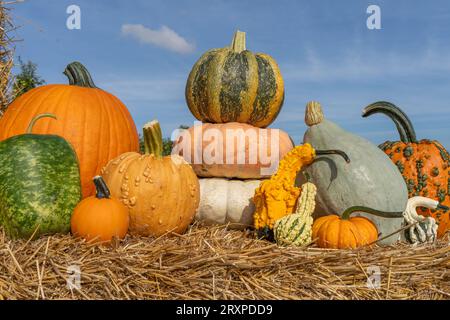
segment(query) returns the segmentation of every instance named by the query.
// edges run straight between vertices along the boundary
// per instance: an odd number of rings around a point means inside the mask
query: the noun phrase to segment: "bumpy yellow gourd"
[[[295,147],[280,161],[278,171],[268,180],[263,181],[255,191],[253,200],[256,208],[254,216],[254,224],[256,229],[262,229],[266,227],[273,229],[274,223],[279,219],[293,212],[297,200],[302,189],[295,186],[295,181],[297,173],[306,165],[311,164],[316,156],[316,152],[310,144],[305,144]]]
[[[317,191],[316,187],[312,182],[308,182],[302,185],[302,192],[297,202],[295,213],[285,216],[275,222],[274,229],[274,236],[278,245],[287,245],[302,246],[312,242],[312,230],[313,220],[312,215],[315,208],[315,198]]]

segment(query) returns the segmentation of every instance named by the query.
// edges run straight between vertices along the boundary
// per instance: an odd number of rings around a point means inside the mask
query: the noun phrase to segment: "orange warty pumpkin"
[[[410,120],[407,116],[401,109],[389,102],[380,101],[367,106],[363,111],[363,117],[367,117],[376,113],[383,113],[393,120],[398,130],[400,137],[400,141],[387,141],[379,146],[391,159],[397,166],[404,178],[408,188],[409,197],[420,196],[434,199],[444,206],[450,206],[450,156],[446,149],[437,141],[428,140],[426,139],[418,141],[416,135],[414,128]],[[450,228],[450,213],[440,210],[433,210],[426,208],[418,208],[417,212],[425,216],[432,216],[439,225],[438,232],[438,237],[441,238]]]
[[[54,134],[62,136],[74,147],[79,159],[83,198],[94,194],[94,187],[91,182],[92,177],[98,174],[103,166],[110,160],[125,152],[138,151],[139,145],[138,137],[135,125],[129,112],[123,103],[113,95],[95,86],[87,70],[78,61],[68,65],[64,73],[69,79],[69,85],[55,84],[42,86],[29,91],[18,98],[10,105],[4,115],[0,120],[0,141],[19,134],[23,133],[30,122],[37,114],[46,113],[51,113],[57,116],[58,122],[43,118],[34,128],[34,134]]]
[[[276,129],[264,129],[243,123],[232,122],[223,124],[217,124],[205,123],[201,125],[195,125],[180,135],[174,146],[174,151],[181,155],[191,164],[198,177],[218,177],[248,179],[259,179],[268,177],[278,168],[278,161],[284,157],[294,146],[293,142],[286,132]],[[232,146],[232,151],[226,148]],[[203,160],[196,163],[196,159]],[[263,172],[264,167],[268,172]],[[276,156],[271,153],[277,152]]]
[[[155,120],[144,126],[144,135],[145,155],[132,152],[126,153],[111,161],[107,165],[102,171],[102,175],[109,187],[112,195],[118,198],[129,208],[130,218],[130,233],[146,236],[159,236],[168,232],[180,233],[184,232],[193,219],[199,203],[199,181],[190,165],[181,157],[177,155],[162,157],[162,135],[159,123]]]
[[[121,239],[127,234],[129,223],[129,216],[127,208],[118,200],[110,197],[110,192],[104,181],[99,175],[94,178],[94,183],[96,187],[96,196],[89,197],[80,202],[75,209],[71,219],[71,228],[72,234],[76,237],[81,237],[88,241],[105,243],[110,241],[115,237]]]
[[[378,212],[378,211],[369,208],[361,207],[351,207],[344,212],[340,218],[338,215],[329,215],[318,218],[314,221],[312,229],[312,238],[317,240],[317,245],[321,248],[344,249],[354,249],[375,242],[378,238],[378,231],[374,223],[364,217],[349,217],[353,212],[360,211],[371,213]]]

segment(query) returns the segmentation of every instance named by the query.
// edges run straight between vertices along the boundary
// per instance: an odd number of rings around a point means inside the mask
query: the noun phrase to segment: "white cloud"
[[[192,52],[195,50],[195,46],[187,41],[173,30],[166,26],[162,26],[159,30],[154,30],[147,28],[141,24],[124,24],[121,29],[122,35],[129,36],[137,40],[142,43],[155,45],[155,46],[167,49],[171,51],[184,54]]]

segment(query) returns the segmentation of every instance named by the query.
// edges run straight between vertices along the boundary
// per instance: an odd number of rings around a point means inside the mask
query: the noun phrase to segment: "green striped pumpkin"
[[[245,49],[245,32],[236,31],[231,47],[209,50],[196,62],[189,76],[186,87],[186,98],[188,106],[193,115],[200,121],[214,123],[240,122],[250,124],[257,127],[266,127],[274,121],[281,109],[284,99],[284,83],[278,66],[274,59],[267,54],[259,53],[255,54]]]

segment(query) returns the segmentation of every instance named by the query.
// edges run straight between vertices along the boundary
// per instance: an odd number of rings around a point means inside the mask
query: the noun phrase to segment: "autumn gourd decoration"
[[[74,211],[71,221],[71,228],[72,234],[76,237],[80,237],[89,242],[99,242],[104,243],[109,242],[114,238],[120,239],[124,238],[127,233],[129,224],[129,216],[127,208],[117,199],[111,198],[109,189],[101,176],[97,176],[93,179],[96,189],[96,195],[86,198],[78,204]]]
[[[301,194],[297,202],[296,208],[294,213],[287,215],[275,222],[274,229],[274,238],[278,245],[283,246],[289,245],[292,246],[305,246],[312,242],[312,231],[313,219],[312,215],[315,208],[315,198],[317,191],[317,189],[313,183],[307,182],[301,186]]]
[[[256,190],[253,199],[255,206],[254,223],[255,229],[259,231],[260,235],[266,237],[271,238],[271,232],[276,221],[285,216],[292,213],[295,207],[296,203],[302,189],[295,186],[296,175],[304,167],[311,164],[315,160],[316,156],[328,154],[329,155],[334,154],[342,156],[347,164],[350,160],[346,154],[338,150],[316,150],[309,144],[305,144],[296,147],[287,154],[280,162],[277,172],[268,180],[264,180]]]
[[[64,74],[69,78],[69,85],[61,84],[54,84],[42,86],[31,90],[18,98],[10,105],[0,121],[0,141],[25,132],[27,126],[36,115],[43,113],[52,113],[57,117],[58,121],[43,119],[35,125],[33,132],[37,134],[51,134],[63,137],[73,146],[79,159],[82,188],[84,197],[94,194],[94,188],[91,182],[92,177],[98,174],[103,166],[110,160],[125,152],[132,151],[138,151],[138,137],[135,125],[128,110],[120,100],[111,94],[96,87],[90,75],[84,66],[77,62],[73,62],[66,67]]]
[[[323,156],[305,169],[317,188],[315,217],[318,217],[330,212],[343,213],[347,208],[355,206],[362,206],[376,209],[385,212],[403,212],[407,206],[408,193],[402,176],[386,154],[369,141],[342,128],[324,117],[320,103],[312,101],[307,104],[305,115],[305,122],[309,126],[304,136],[304,143],[309,143],[319,149],[335,148],[344,151],[352,161],[347,163],[336,157]],[[393,218],[374,216],[370,216],[364,212],[360,214],[369,217],[376,225],[383,238],[402,228],[404,219],[401,215]],[[379,243],[383,245],[394,243],[399,240],[401,234],[396,234],[383,240]]]
[[[354,249],[366,245],[372,244],[376,242],[378,238],[378,232],[377,228],[373,222],[367,218],[358,216],[351,218],[351,214],[355,212],[365,212],[371,214],[379,214],[380,212],[367,207],[357,206],[349,208],[343,212],[340,216],[333,214],[321,217],[315,220],[312,229],[312,238],[317,240],[316,242],[319,248],[346,249]],[[386,216],[386,213],[381,213],[385,216]],[[399,214],[401,217],[401,211]]]
[[[188,78],[186,88],[186,100],[190,110],[197,119],[204,122],[217,123],[236,122],[247,123],[257,127],[266,127],[274,121],[281,109],[284,98],[284,83],[278,66],[274,59],[268,55],[263,53],[254,54],[246,49],[245,32],[237,31],[230,47],[209,50],[196,62]]]
[[[450,156],[448,152],[438,141],[425,139],[421,140],[417,140],[415,130],[408,116],[399,108],[390,102],[380,101],[367,106],[363,111],[363,117],[368,117],[373,114],[381,113],[386,115],[395,123],[400,136],[400,141],[387,141],[379,146],[389,157],[396,166],[405,179],[410,197],[417,196],[421,196],[431,198],[437,200],[441,204],[450,206]],[[438,232],[438,237],[442,237],[450,228],[450,222],[449,213],[442,210],[431,210],[428,208],[421,208],[417,211],[424,216],[431,216],[436,219],[439,225]]]
[[[173,152],[183,156],[185,160],[191,164],[197,176],[203,177],[250,179],[260,179],[269,177],[277,167],[278,160],[284,157],[294,146],[292,140],[286,132],[278,129],[264,129],[241,123],[233,122],[222,124],[213,124],[207,123],[193,126],[187,130],[181,132],[173,147]]]
[[[102,171],[102,176],[109,187],[112,195],[122,201],[128,208],[130,216],[130,233],[145,236],[159,236],[169,232],[183,233],[192,221],[199,203],[199,182],[192,168],[182,157],[175,155],[162,157],[163,146],[161,129],[158,121],[152,121],[144,126],[143,130],[145,151],[144,155],[134,152],[126,153],[110,161]]]

